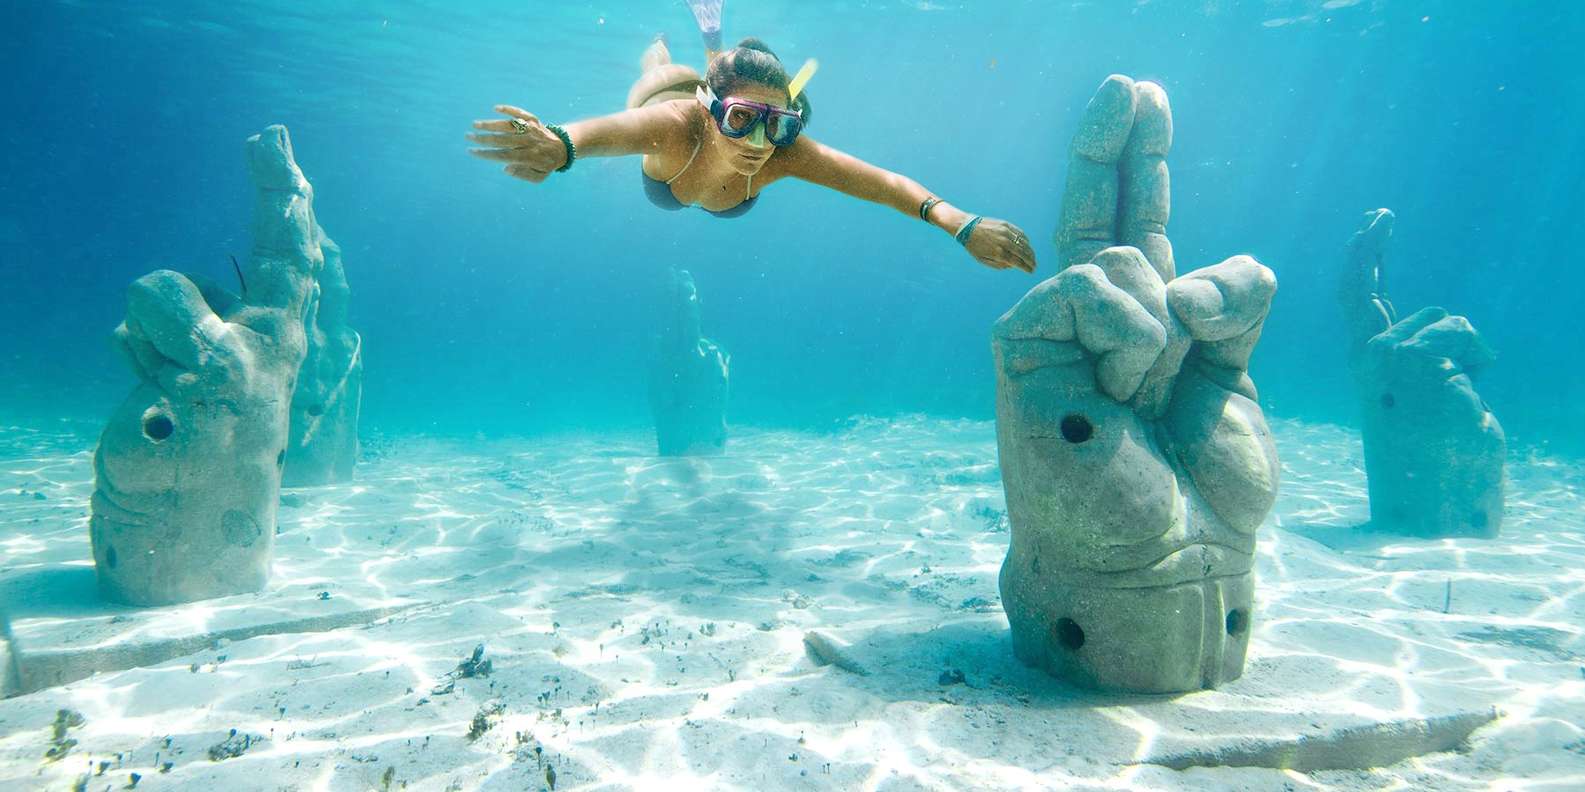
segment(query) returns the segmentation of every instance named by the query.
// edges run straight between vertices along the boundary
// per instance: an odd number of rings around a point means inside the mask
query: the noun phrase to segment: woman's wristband
[[[558,137],[564,145],[566,156],[566,160],[564,164],[555,170],[558,172],[564,172],[570,169],[576,158],[576,147],[569,135],[564,128],[556,124],[547,124],[545,127]]]
[[[931,209],[942,202],[942,200],[932,196],[925,199],[921,204],[918,211],[920,219],[928,222],[928,215]]]
[[[968,242],[971,237],[974,230],[983,219],[983,216],[975,215],[962,225],[954,236],[957,242],[961,245],[967,246]]]

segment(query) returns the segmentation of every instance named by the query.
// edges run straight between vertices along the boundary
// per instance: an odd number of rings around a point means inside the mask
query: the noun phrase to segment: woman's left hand
[[[972,231],[966,245],[968,252],[983,264],[994,269],[1018,269],[1032,274],[1036,268],[1035,254],[1026,234],[1016,226],[1003,220],[984,217]]]

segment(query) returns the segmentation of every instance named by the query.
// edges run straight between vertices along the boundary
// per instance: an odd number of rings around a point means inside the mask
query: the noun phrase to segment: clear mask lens
[[[747,106],[734,104],[726,108],[722,122],[723,130],[743,135],[749,133],[760,117],[760,113],[753,108]]]

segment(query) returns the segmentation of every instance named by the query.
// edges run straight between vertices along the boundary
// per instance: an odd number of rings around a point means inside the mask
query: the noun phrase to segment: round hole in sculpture
[[[1248,625],[1248,618],[1244,610],[1235,608],[1229,611],[1226,618],[1226,630],[1229,635],[1237,635],[1245,631]]]
[[[160,442],[170,437],[174,431],[174,425],[169,416],[163,413],[156,412],[145,416],[143,423],[143,432],[151,441]]]
[[[1086,638],[1083,630],[1074,620],[1063,617],[1056,622],[1054,629],[1059,644],[1069,651],[1076,651],[1084,645]]]
[[[1395,404],[1395,398],[1392,393],[1384,393],[1381,397],[1380,402],[1384,408],[1392,408]]]
[[[107,567],[113,569],[118,565],[117,554],[114,548],[110,546],[106,546],[105,559]]]
[[[1078,444],[1086,442],[1093,436],[1094,428],[1090,421],[1081,414],[1070,414],[1061,419],[1060,430],[1063,437],[1069,443]]]
[[[319,417],[323,415],[325,410],[323,404],[316,404],[309,407],[306,412],[310,416],[315,417]]]

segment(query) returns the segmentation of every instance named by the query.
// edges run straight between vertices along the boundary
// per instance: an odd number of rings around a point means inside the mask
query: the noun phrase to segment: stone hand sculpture
[[[727,437],[725,418],[729,373],[729,355],[714,342],[701,335],[699,294],[688,271],[673,270],[669,277],[665,307],[665,319],[657,338],[650,376],[650,398],[656,429],[660,456],[719,454],[723,452]]]
[[[289,445],[283,477],[283,486],[311,486],[350,481],[358,452],[358,428],[363,370],[360,335],[346,324],[350,294],[339,247],[320,232],[319,244],[324,263],[305,323],[307,350],[292,401]]]
[[[1112,75],[1092,98],[1073,144],[1057,242],[1063,269],[1024,297],[994,325],[999,458],[1013,531],[999,583],[1016,653],[1024,661],[1084,686],[1145,692],[1175,692],[1211,687],[1241,675],[1250,628],[1254,534],[1273,505],[1279,473],[1276,451],[1246,369],[1277,285],[1271,271],[1245,255],[1176,278],[1166,227],[1169,213],[1168,153],[1172,132],[1168,99],[1159,85]]]
[[[114,338],[141,381],[105,426],[95,457],[96,483],[89,531],[101,589],[112,599],[143,605],[177,603],[261,589],[267,582],[288,433],[288,409],[306,349],[304,321],[323,258],[311,205],[313,191],[294,161],[286,128],[274,125],[246,141],[247,158],[256,189],[253,250],[242,272],[242,294],[234,296],[208,283],[162,269],[140,278],[129,287],[127,316]]]
[[[1464,316],[1449,315],[1443,308],[1427,307],[1399,321],[1367,342],[1359,377],[1363,417],[1363,435],[1372,529],[1423,537],[1469,536],[1494,539],[1500,531],[1504,510],[1505,437],[1498,420],[1474,388],[1472,378],[1496,358]]]
[[[1395,219],[1392,211],[1381,208],[1365,214],[1363,226],[1350,240],[1337,294],[1349,336],[1348,356],[1359,394],[1372,529],[1427,538],[1461,536],[1492,538],[1499,534],[1504,511],[1505,437],[1496,418],[1474,388],[1473,378],[1495,358],[1466,318],[1428,307],[1400,321],[1387,292],[1387,247]]]
[[[1366,213],[1362,227],[1350,240],[1347,246],[1347,261],[1338,285],[1338,299],[1342,309],[1345,328],[1349,335],[1349,365],[1357,372],[1360,358],[1369,340],[1397,320],[1397,315],[1388,295],[1386,285],[1387,276],[1386,255],[1396,217],[1389,209],[1381,208]]]

